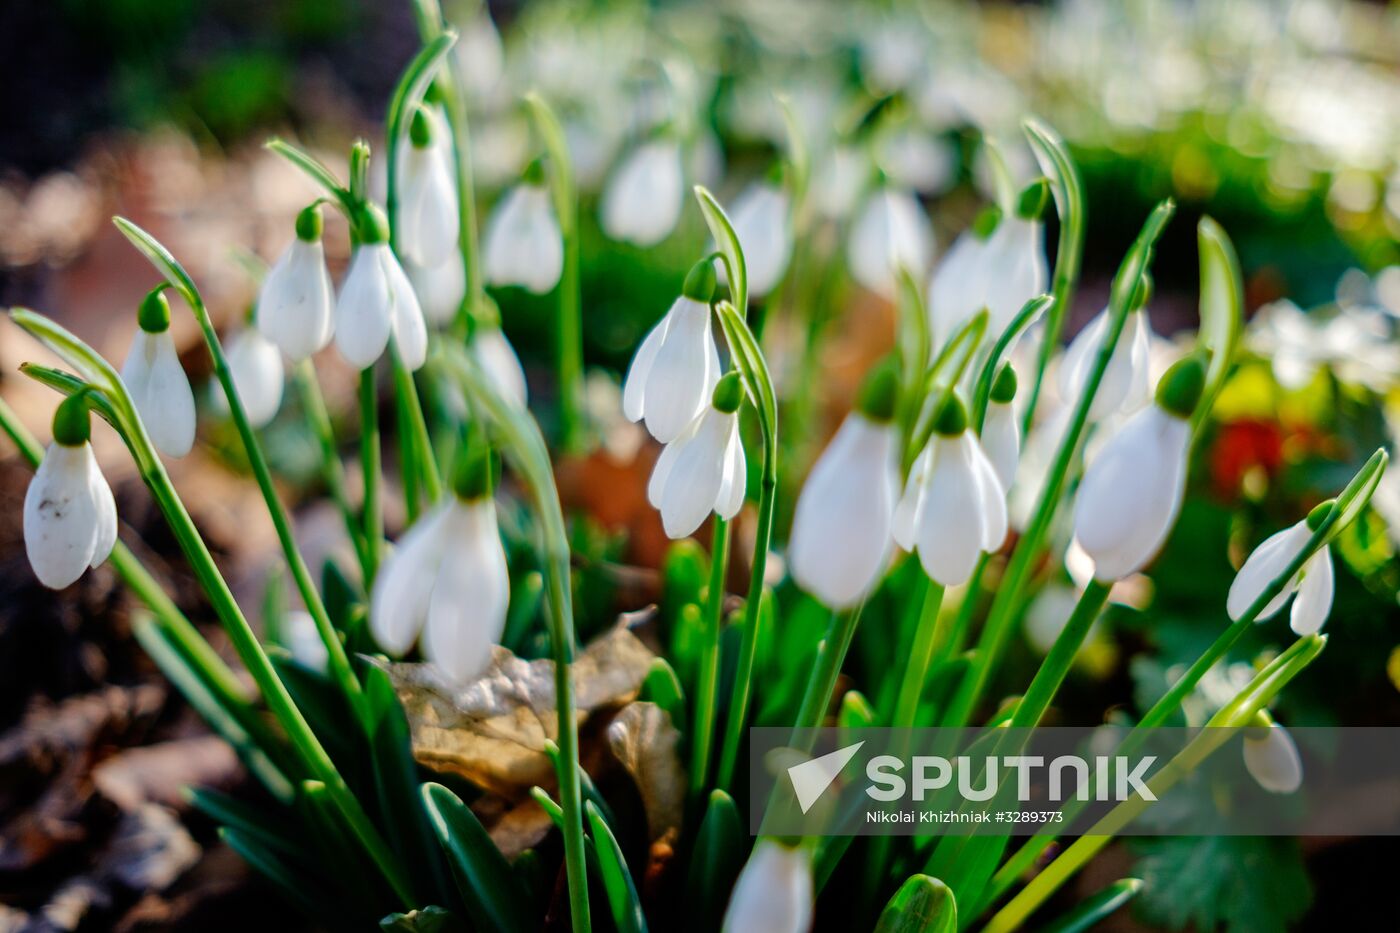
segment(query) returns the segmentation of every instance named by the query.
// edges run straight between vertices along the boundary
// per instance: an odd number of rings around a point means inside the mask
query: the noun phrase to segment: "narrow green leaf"
[[[1200,271],[1200,342],[1212,352],[1204,392],[1192,418],[1193,428],[1197,428],[1206,417],[1223,386],[1231,365],[1242,328],[1243,300],[1243,282],[1235,250],[1225,231],[1210,217],[1203,217],[1198,224],[1198,240]]]
[[[235,830],[247,838],[270,850],[276,851],[292,860],[310,863],[314,858],[313,853],[305,847],[303,839],[304,831],[297,822],[288,820],[285,813],[271,810],[208,788],[187,788],[184,793],[191,806],[223,827]]]
[[[876,718],[875,711],[865,696],[859,690],[849,690],[843,696],[837,716],[837,727],[847,733],[873,726]],[[848,737],[842,737],[843,744],[854,740]]]
[[[742,246],[727,214],[711,193],[704,186],[696,185],[694,190],[706,222],[722,256],[725,266],[732,304],[742,312],[746,312],[748,307],[747,272]]]
[[[119,216],[113,218],[113,222],[120,231],[148,260],[175,290],[184,298],[191,308],[198,308],[201,304],[197,289],[192,279],[184,268],[162,244],[146,231],[125,218]]]
[[[1143,887],[1142,879],[1128,878],[1117,881],[1087,899],[1046,927],[1043,933],[1084,933],[1132,900]]]
[[[780,93],[775,95],[785,125],[788,160],[792,172],[791,183],[794,211],[800,213],[805,200],[811,173],[811,163],[810,154],[791,100],[787,94]]]
[[[1377,449],[1367,462],[1336,498],[1335,521],[1330,523],[1327,540],[1329,541],[1355,520],[1370,501],[1377,488],[1388,465],[1388,453],[1383,449]]]
[[[1028,300],[997,340],[978,374],[978,378],[974,391],[972,409],[972,424],[980,432],[989,402],[991,392],[1001,361],[1017,340],[1045,311],[1053,306],[1054,298],[1049,295],[1041,295]]]
[[[317,918],[322,916],[321,904],[335,902],[335,896],[327,889],[322,888],[320,897],[315,892],[317,887],[305,872],[289,864],[282,855],[266,847],[257,839],[232,828],[222,827],[219,831],[220,838],[252,867],[276,886],[286,898],[309,917]]]
[[[532,624],[537,620],[544,593],[544,577],[538,570],[529,570],[511,582],[510,601],[505,628],[501,643],[506,647],[514,650],[518,648],[529,634]]]
[[[708,576],[708,558],[703,548],[693,538],[686,538],[672,543],[667,550],[662,570],[664,585],[662,593],[661,612],[663,621],[672,624],[685,604],[697,604],[701,602],[702,591],[707,584]]]
[[[316,158],[303,150],[279,138],[274,137],[265,143],[265,148],[274,153],[281,156],[304,173],[330,197],[334,200],[346,218],[354,225],[359,212],[359,206],[348,188],[340,183],[332,171]]]
[[[957,933],[957,907],[952,891],[939,880],[923,874],[915,874],[907,879],[886,905],[875,927],[875,933]]]
[[[732,887],[747,856],[748,835],[733,799],[722,790],[716,789],[710,792],[708,805],[697,834],[688,872],[686,892],[687,909],[694,912],[692,930],[718,930]]]
[[[471,810],[447,788],[433,783],[425,783],[421,791],[439,842],[453,864],[460,890],[471,919],[481,929],[517,930],[532,929],[537,925],[518,881],[507,862]]]
[[[688,721],[686,714],[684,693],[676,673],[664,658],[657,657],[653,661],[643,681],[638,698],[641,701],[653,703],[666,711],[675,727],[683,733],[687,731]]]
[[[757,408],[766,439],[770,435],[776,435],[777,417],[776,398],[766,360],[742,314],[730,302],[720,302],[717,306],[721,324],[751,397]]]
[[[590,801],[586,801],[585,809],[591,828],[600,872],[613,918],[619,933],[645,933],[647,926],[635,885],[620,847],[598,808]]]
[[[557,218],[561,226],[561,235],[568,238],[573,232],[569,227],[575,222],[577,197],[565,133],[555,113],[541,95],[533,91],[526,94],[524,99],[528,113],[549,157],[550,186]]]

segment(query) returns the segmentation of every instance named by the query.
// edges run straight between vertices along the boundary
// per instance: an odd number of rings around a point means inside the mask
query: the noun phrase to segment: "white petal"
[[[601,219],[604,230],[611,239],[629,241],[641,247],[652,246],[664,239],[676,227],[684,202],[683,173],[680,149],[673,141],[655,141],[641,146],[619,166],[604,193]]]
[[[1020,455],[1020,429],[1019,420],[1012,404],[989,403],[981,437],[981,446],[992,466],[1003,489],[1009,490],[1015,477]]]
[[[547,191],[542,186],[523,184],[508,192],[493,214],[487,228],[483,260],[487,281],[494,285],[520,285],[539,295],[552,291],[562,272],[562,238]]]
[[[669,312],[670,322],[648,372],[643,405],[646,428],[657,440],[666,443],[674,439],[708,404],[707,388],[712,388],[712,336],[709,306],[681,297]]]
[[[1262,739],[1250,736],[1255,730],[1247,730],[1243,742],[1243,756],[1247,769],[1257,782],[1267,791],[1278,794],[1291,794],[1300,787],[1302,780],[1302,766],[1297,747],[1285,729],[1275,723],[1270,726]]]
[[[118,522],[115,501],[110,487],[93,457],[89,467],[89,493],[93,501],[97,519],[93,545],[93,552],[88,566],[95,569],[109,557],[117,540]]]
[[[491,661],[492,647],[502,639],[509,600],[509,579],[505,553],[499,536],[493,502],[485,500],[471,503],[453,502],[451,524],[446,532],[447,544],[432,592],[423,642],[424,655],[456,683],[468,682],[483,673]]]
[[[652,329],[643,340],[631,362],[624,381],[623,396],[623,411],[626,418],[635,423],[643,418],[645,410],[645,396],[646,386],[657,355],[663,342],[672,317],[668,312]]]
[[[405,270],[413,286],[425,318],[430,323],[441,326],[450,323],[455,319],[466,293],[465,265],[460,251],[453,251],[444,262],[430,268],[424,268],[410,263],[405,265]]]
[[[322,349],[331,339],[333,328],[334,295],[321,241],[309,243],[295,237],[270,271],[261,288],[255,315],[256,327],[292,360],[299,361]]]
[[[739,431],[737,417],[731,416],[732,424],[725,453],[722,480],[715,510],[719,516],[727,521],[733,519],[740,511],[745,500],[747,477],[747,462]]]
[[[458,248],[459,210],[455,184],[449,166],[431,146],[420,149],[405,139],[400,145],[400,202],[398,206],[398,242],[400,251],[407,259],[420,266],[431,267],[444,262],[450,253]]]
[[[987,243],[971,231],[966,231],[958,237],[939,263],[929,284],[929,303],[928,312],[935,347],[940,347],[962,323],[974,315],[984,304],[986,288],[985,261]]]
[[[963,434],[963,442],[967,444],[977,486],[982,518],[981,527],[981,549],[990,553],[998,550],[1005,539],[1008,529],[1006,494],[993,466],[982,449],[976,437],[970,431]]]
[[[314,620],[306,610],[295,609],[287,612],[284,618],[282,631],[285,647],[295,661],[308,669],[322,673],[326,672],[329,662],[329,652],[316,627]]]
[[[478,363],[501,395],[507,400],[523,408],[527,405],[528,395],[525,375],[517,354],[501,330],[496,327],[479,330],[472,338],[471,349]]]
[[[156,334],[138,330],[122,370],[122,379],[129,391],[150,439],[161,452],[173,457],[182,457],[192,448],[195,436],[196,420],[194,399],[188,378],[181,366],[171,333],[168,329]]]
[[[371,366],[385,351],[391,332],[391,288],[388,278],[386,256],[392,260],[387,244],[372,244],[359,247],[353,257],[336,305],[335,341],[340,354],[353,366],[360,370]]]
[[[916,547],[922,565],[932,579],[946,586],[960,585],[970,577],[982,549],[981,530],[984,526],[983,502],[967,433],[959,438],[939,438],[927,483],[919,521],[916,530]]]
[[[665,450],[656,467],[649,495],[655,490],[652,500],[661,512],[665,533],[673,539],[684,538],[692,534],[717,506],[724,476],[725,458],[733,417],[711,409],[695,423],[693,433],[687,432]],[[666,455],[674,449],[673,455],[668,459]]]
[[[1302,549],[1311,534],[1307,527],[1306,522],[1302,521],[1269,537],[1252,552],[1243,564],[1231,585],[1227,599],[1227,612],[1230,618],[1237,621],[1258,598],[1267,586],[1281,574]],[[1282,590],[1256,617],[1256,621],[1265,621],[1278,612],[1293,593],[1297,585],[1297,577],[1289,580]]]
[[[1048,284],[1048,268],[1044,253],[1042,223],[1029,221],[1011,214],[1003,217],[989,241],[984,273],[986,286],[984,301],[990,312],[988,334],[997,335],[1002,333],[1027,300],[1045,292]]]
[[[813,888],[810,853],[804,847],[792,848],[772,839],[760,838],[735,884],[723,921],[724,933],[805,933],[811,927],[813,911]]]
[[[906,551],[914,551],[917,531],[922,512],[925,485],[932,466],[937,438],[933,438],[917,457],[911,469],[902,495],[896,507],[892,523],[892,535],[897,544]]]
[[[895,270],[901,265],[906,267],[920,280],[933,250],[933,234],[929,222],[917,200],[907,193],[897,192],[887,187],[879,190],[872,195],[852,226],[848,243],[848,260],[852,274],[862,286],[887,298],[894,296],[896,279]]]
[[[391,295],[390,311],[391,331],[400,357],[409,370],[416,371],[424,365],[427,355],[427,337],[426,324],[414,290],[401,266],[392,253],[386,251],[383,258],[386,267],[385,272]]]
[[[227,343],[226,354],[235,388],[242,402],[249,421],[254,427],[260,427],[271,421],[280,406],[284,387],[284,375],[281,356],[277,346],[254,328],[240,331]],[[216,384],[214,395],[223,410],[228,411],[228,404],[220,385]]]
[[[1321,630],[1330,613],[1334,591],[1334,572],[1329,546],[1323,546],[1305,565],[1303,575],[1291,613],[1291,628],[1297,635],[1304,636],[1314,634]]]
[[[792,248],[788,196],[779,188],[767,182],[750,186],[735,200],[730,217],[744,252],[750,295],[758,299],[771,292],[781,280],[790,260]],[[725,280],[722,271],[719,279]]]
[[[380,648],[392,656],[402,655],[411,647],[426,619],[429,603],[445,543],[444,530],[448,523],[449,503],[443,503],[420,519],[404,536],[382,565],[373,585],[369,619],[371,632]]]
[[[891,528],[897,488],[897,477],[894,460],[894,431],[889,425],[875,425],[858,413],[851,413],[814,466],[797,500],[788,552],[789,566],[795,582],[833,608],[844,609],[862,600],[873,588],[887,564],[892,547]]]
[[[24,501],[23,530],[27,556],[36,576],[46,586],[58,590],[76,581],[88,567],[101,561],[96,554],[99,536],[105,539],[108,535],[106,503],[94,495],[96,482],[106,486],[99,473],[89,443],[71,447],[52,442],[28,487]]]

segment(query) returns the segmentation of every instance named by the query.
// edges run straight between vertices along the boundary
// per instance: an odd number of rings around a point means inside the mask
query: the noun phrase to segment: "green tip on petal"
[[[82,390],[60,403],[55,412],[52,425],[52,433],[54,441],[64,446],[75,447],[87,443],[90,437],[90,420],[87,399],[88,390]]]
[[[967,429],[968,421],[966,408],[955,392],[948,394],[935,414],[933,422],[934,431],[939,435],[945,437],[955,437],[960,435]]]
[[[897,368],[891,359],[879,364],[865,377],[857,398],[856,409],[870,421],[881,424],[888,423],[893,419],[897,406],[899,391],[899,380]]]
[[[738,410],[744,395],[744,389],[738,372],[730,372],[721,378],[716,385],[712,395],[712,404],[716,411],[726,414],[731,414]]]
[[[308,206],[298,213],[295,224],[296,235],[302,242],[312,243],[320,241],[323,230],[323,218],[319,201]]]
[[[993,403],[1002,404],[1009,404],[1014,400],[1018,386],[1018,380],[1013,368],[1010,364],[1004,364],[999,370],[990,392],[990,399]]]
[[[991,205],[981,211],[973,222],[972,227],[975,236],[984,241],[992,235],[1002,219],[1002,211],[997,205]]]
[[[422,149],[431,145],[433,129],[431,118],[426,108],[421,105],[415,108],[410,122],[409,135],[411,143],[415,148]]]
[[[1039,220],[1043,215],[1051,199],[1051,192],[1050,183],[1047,178],[1041,177],[1032,182],[1022,190],[1018,198],[1016,211],[1019,217],[1029,220]]]
[[[1336,499],[1329,499],[1314,507],[1309,513],[1306,518],[1307,527],[1312,531],[1316,531],[1331,514],[1336,505]]]
[[[147,294],[143,300],[138,310],[138,324],[144,332],[153,334],[164,332],[169,328],[171,316],[168,302],[164,294],[164,286],[159,286]]]
[[[1154,282],[1152,277],[1148,272],[1143,272],[1138,284],[1131,298],[1131,311],[1145,308],[1152,298],[1154,293]]]
[[[1203,352],[1196,352],[1174,363],[1162,378],[1156,390],[1156,401],[1159,407],[1169,413],[1182,418],[1190,418],[1202,396],[1205,384],[1207,358]]]
[[[362,242],[367,245],[389,242],[389,225],[387,217],[382,208],[373,203],[366,203],[362,217]]]
[[[493,450],[479,433],[474,433],[463,441],[455,460],[453,474],[453,489],[458,498],[467,502],[489,498],[494,488],[499,471],[499,462]]]
[[[692,267],[685,279],[682,290],[683,297],[705,304],[709,304],[713,298],[716,288],[716,278],[711,257],[706,257]]]

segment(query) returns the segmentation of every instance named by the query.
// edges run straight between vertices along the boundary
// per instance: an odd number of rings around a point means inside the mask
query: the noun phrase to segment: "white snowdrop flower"
[[[936,266],[928,285],[928,313],[934,346],[942,346],[960,326],[978,312],[985,303],[985,278],[987,266],[984,261],[987,245],[983,221],[979,221],[973,228],[961,233]]]
[[[481,12],[462,28],[459,39],[454,50],[463,78],[462,84],[473,100],[489,100],[504,76],[505,55],[501,36],[484,4]]]
[[[642,342],[629,367],[624,385],[623,412],[630,421],[644,420],[648,431],[660,442],[668,443],[676,439],[707,406],[721,371],[711,323],[710,301],[715,289],[715,275],[710,262],[704,259],[690,270],[683,286],[682,295]]]
[[[810,852],[804,847],[790,847],[774,839],[764,837],[759,839],[735,884],[725,915],[722,929],[727,933],[806,933],[812,925],[814,895]]]
[[[405,653],[420,636],[423,655],[456,685],[468,682],[485,671],[504,630],[510,591],[508,569],[491,494],[492,463],[488,451],[474,447],[465,454],[454,482],[455,491],[418,520],[388,557],[375,580],[371,596],[370,627],[377,644],[394,657]]]
[[[354,254],[337,302],[335,342],[342,356],[356,368],[368,368],[383,354],[392,335],[404,364],[416,371],[427,359],[427,334],[423,314],[414,290],[388,243],[387,224],[381,212],[373,207],[367,212],[365,238]]]
[[[1002,333],[1027,301],[1046,292],[1049,281],[1049,271],[1044,249],[1043,225],[1039,219],[1013,214],[1002,219],[986,243],[983,255],[985,292],[983,302],[990,312],[989,333],[998,335]]]
[[[716,384],[710,404],[680,435],[666,445],[656,462],[647,490],[649,502],[660,511],[665,532],[672,539],[684,538],[694,533],[712,510],[726,521],[737,515],[743,504],[747,479],[745,455],[739,434],[737,411],[744,395],[738,373],[729,373]]]
[[[458,249],[460,218],[450,141],[445,128],[427,108],[419,106],[413,113],[407,140],[400,141],[397,184],[399,197],[395,217],[398,249],[407,261],[425,267],[433,267],[445,261],[450,253]]]
[[[1006,536],[1008,527],[1005,491],[977,438],[968,428],[966,409],[954,393],[935,415],[934,435],[915,461],[893,519],[893,539],[907,551],[916,551],[928,577],[945,586],[961,585],[970,577],[981,553],[998,550]]]
[[[527,171],[523,181],[508,192],[494,210],[486,229],[483,262],[487,282],[496,286],[518,285],[536,294],[545,294],[553,289],[561,277],[563,265],[563,245],[561,233],[539,163],[535,161]]]
[[[466,295],[466,275],[465,264],[460,251],[453,251],[445,261],[433,267],[425,268],[409,263],[403,267],[413,287],[426,322],[438,326],[450,324],[455,318]]]
[[[1227,611],[1231,619],[1237,621],[1259,597],[1268,585],[1284,573],[1290,563],[1298,557],[1332,506],[1330,501],[1315,508],[1307,518],[1269,537],[1250,554],[1232,583],[1227,599]],[[1276,615],[1296,592],[1297,597],[1291,611],[1291,627],[1298,635],[1311,635],[1321,630],[1331,610],[1334,591],[1334,574],[1329,545],[1322,545],[1255,618],[1260,623]]]
[[[1003,365],[993,384],[980,439],[983,448],[1004,490],[1010,490],[1019,465],[1021,437],[1020,420],[1013,404],[1017,387],[1016,375],[1010,365]]]
[[[887,565],[892,547],[891,525],[899,488],[897,459],[898,433],[892,422],[899,386],[893,369],[883,365],[866,380],[856,410],[848,416],[809,474],[797,501],[788,551],[789,568],[797,583],[832,608],[843,609],[855,605],[872,590]]]
[[[112,492],[99,468],[90,445],[86,393],[81,392],[60,403],[53,420],[53,439],[28,487],[23,505],[23,532],[27,557],[40,583],[58,590],[76,581],[88,567],[95,568],[109,556],[117,537],[117,516]]]
[[[311,670],[323,673],[327,670],[329,659],[329,652],[317,629],[313,617],[302,608],[288,611],[282,621],[281,635],[283,640],[283,645],[295,661]]]
[[[1150,399],[1151,347],[1152,333],[1145,308],[1140,307],[1129,314],[1090,408],[1090,420],[1099,420],[1117,412],[1132,412],[1142,407]],[[1060,393],[1066,400],[1076,400],[1081,396],[1093,368],[1108,327],[1110,310],[1105,308],[1074,338],[1066,352],[1058,371]]]
[[[1110,583],[1140,570],[1162,547],[1179,513],[1184,493],[1191,434],[1189,420],[1203,391],[1204,365],[1195,354],[1177,363],[1164,377],[1158,388],[1156,402],[1131,417],[1124,426],[1109,438],[1098,455],[1088,466],[1078,492],[1074,525],[1075,538],[1094,563],[1096,580]]]
[[[895,295],[898,267],[906,267],[919,279],[924,274],[934,249],[934,234],[930,223],[918,201],[910,194],[882,184],[870,195],[854,221],[849,235],[847,257],[853,277],[864,287],[890,299]]]
[[[255,328],[245,328],[228,341],[225,352],[235,388],[242,403],[248,420],[253,427],[262,427],[271,421],[279,409],[284,389],[284,374],[281,355],[276,345]],[[221,385],[216,380],[212,396],[215,406],[224,414],[228,413],[229,405]]]
[[[319,206],[313,205],[299,213],[296,223],[296,236],[270,270],[261,288],[255,312],[255,324],[261,333],[272,341],[293,361],[300,361],[325,347],[333,335],[334,295],[321,241],[322,219]]]
[[[826,159],[818,166],[816,181],[811,187],[812,202],[820,214],[830,219],[844,218],[854,209],[862,189],[870,173],[869,159],[863,151],[851,146],[841,146],[832,149]]]
[[[604,191],[601,220],[604,230],[610,238],[648,247],[658,243],[671,233],[678,223],[684,203],[684,186],[681,149],[676,141],[669,139],[659,139],[643,144],[625,159],[615,171]]]
[[[145,297],[138,313],[139,328],[122,368],[121,377],[151,440],[160,451],[172,457],[182,457],[190,451],[194,443],[196,424],[194,396],[188,378],[181,365],[169,327],[170,310],[162,291],[156,289]]]
[[[472,336],[469,349],[478,364],[500,394],[507,400],[523,408],[527,405],[528,398],[527,385],[523,368],[515,351],[497,323],[480,326]]]
[[[766,181],[749,186],[734,202],[730,217],[744,253],[749,292],[752,297],[761,298],[773,291],[781,281],[790,261],[793,245],[790,215],[790,198],[777,183]],[[717,261],[716,267],[721,281],[725,281],[723,263]]]
[[[1264,716],[1267,726],[1254,726],[1245,731],[1242,747],[1243,759],[1250,774],[1263,789],[1273,794],[1292,794],[1301,786],[1303,776],[1301,759],[1295,743],[1287,731],[1281,726]]]

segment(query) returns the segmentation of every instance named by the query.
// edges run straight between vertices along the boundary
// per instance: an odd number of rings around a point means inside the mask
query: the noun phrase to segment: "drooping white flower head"
[[[921,282],[934,249],[935,240],[931,225],[918,201],[910,194],[881,184],[868,198],[855,219],[849,234],[847,256],[853,277],[864,287],[887,298],[895,295],[898,267],[906,267]]]
[[[929,314],[936,345],[946,341],[956,329],[985,306],[989,310],[988,334],[1000,335],[1027,301],[1047,290],[1049,270],[1044,253],[1044,234],[1038,211],[1044,206],[1027,196],[1042,190],[1034,185],[1022,196],[1022,208],[1005,216],[994,207],[983,213],[972,228],[962,233],[935,270],[929,286]]]
[[[559,281],[563,265],[563,247],[561,233],[539,163],[534,161],[527,171],[523,181],[507,193],[494,210],[486,229],[483,262],[487,282],[496,286],[518,285],[536,294],[549,293]]]
[[[181,365],[169,327],[170,317],[169,307],[161,289],[146,295],[138,314],[139,328],[122,368],[121,376],[152,442],[161,452],[174,457],[182,457],[192,449],[195,436],[196,420],[194,397],[188,378]]]
[[[1090,418],[1097,421],[1117,412],[1131,413],[1146,404],[1151,396],[1151,352],[1152,332],[1145,307],[1140,306],[1128,315],[1090,409]],[[1074,402],[1082,395],[1107,331],[1110,309],[1104,309],[1074,338],[1061,361],[1058,376],[1061,397]]]
[[[1287,568],[1303,551],[1318,524],[1324,519],[1331,503],[1324,503],[1303,520],[1269,537],[1250,554],[1232,583],[1227,599],[1227,613],[1236,622],[1263,593],[1266,587],[1285,572]],[[1297,594],[1291,613],[1291,627],[1298,635],[1311,635],[1321,630],[1331,610],[1334,591],[1334,574],[1329,545],[1322,545],[1255,618],[1259,623],[1275,616],[1293,595]]]
[[[86,569],[100,565],[111,552],[117,537],[117,516],[113,495],[97,464],[89,440],[89,419],[84,392],[61,402],[53,420],[53,440],[27,489],[23,510],[23,531],[27,558],[41,584],[58,590],[76,581]]]
[[[1268,724],[1253,725],[1245,731],[1242,746],[1243,759],[1250,774],[1263,789],[1273,794],[1293,794],[1301,785],[1303,776],[1301,759],[1296,744],[1284,728],[1262,713],[1256,719]]]
[[[990,312],[989,333],[1000,334],[1008,326],[1025,303],[1032,298],[1047,291],[1049,272],[1044,250],[1044,234],[1042,221],[1014,213],[1003,218],[986,244],[984,259],[986,274],[986,293],[984,301]]]
[[[790,261],[793,244],[790,215],[790,199],[782,187],[773,181],[765,181],[748,186],[734,202],[730,217],[744,253],[750,296],[760,298],[769,294],[781,281]],[[723,262],[716,262],[716,270],[722,282],[726,279]]]
[[[325,347],[332,338],[334,323],[334,295],[321,240],[322,219],[318,205],[312,205],[299,213],[296,224],[296,236],[270,270],[261,288],[255,312],[255,323],[261,333],[276,344],[292,361],[300,361]]]
[[[894,540],[907,551],[916,551],[928,577],[945,586],[956,586],[969,579],[981,553],[996,551],[1004,541],[1008,529],[1005,491],[975,434],[969,430],[966,410],[954,393],[935,415],[934,434],[915,462],[894,515],[893,530]]]
[[[672,539],[684,538],[694,533],[712,511],[727,521],[737,515],[743,504],[747,480],[745,455],[739,433],[737,410],[742,400],[743,390],[737,373],[729,373],[717,383],[705,411],[693,419],[680,435],[666,445],[656,462],[648,487],[648,500],[661,514],[665,533]]]
[[[960,234],[935,267],[928,286],[928,311],[931,332],[935,346],[942,346],[959,327],[979,311],[985,302],[985,288],[987,240],[980,223]]]
[[[815,183],[811,187],[812,202],[817,211],[829,219],[843,219],[855,208],[863,185],[870,174],[869,157],[863,150],[853,146],[838,146],[830,150],[826,159],[818,165]]]
[[[412,115],[408,137],[400,141],[397,182],[399,197],[395,218],[398,249],[408,262],[430,268],[445,261],[458,247],[460,220],[451,140],[446,128],[428,107],[419,106]]]
[[[284,389],[284,374],[281,355],[276,345],[255,328],[246,328],[229,339],[225,352],[235,387],[250,423],[254,427],[262,427],[271,421],[279,409]],[[228,401],[220,385],[216,380],[212,393],[215,407],[225,414],[229,411]]]
[[[287,612],[282,621],[281,635],[284,646],[296,662],[316,672],[325,673],[329,662],[329,653],[325,643],[321,638],[311,614],[302,609],[294,609]]]
[[[814,895],[810,852],[804,847],[791,847],[767,837],[759,839],[736,882],[725,915],[722,929],[727,933],[806,933],[812,925]]]
[[[1162,547],[1179,514],[1184,494],[1191,430],[1189,420],[1202,394],[1205,366],[1194,356],[1179,361],[1163,378],[1154,403],[1131,417],[1106,443],[1087,468],[1078,493],[1074,526],[1076,540],[1094,562],[1096,580],[1110,583],[1140,570]]]
[[[464,260],[460,251],[455,251],[443,262],[428,269],[409,263],[403,267],[412,285],[427,323],[437,326],[449,325],[455,318],[466,294],[466,273]]]
[[[1009,491],[1014,480],[1019,464],[1021,436],[1020,422],[1013,404],[1017,386],[1014,370],[1007,363],[998,373],[992,388],[980,439],[983,448],[1003,488]]]
[[[797,500],[788,552],[789,568],[797,583],[832,608],[845,609],[864,599],[879,580],[887,564],[893,544],[891,530],[894,508],[899,494],[897,429],[892,422],[898,389],[897,377],[891,368],[882,366],[874,372],[863,387],[857,410],[849,415],[815,464]]]
[[[490,492],[492,465],[485,450],[470,450],[457,471],[455,491],[419,519],[382,566],[371,592],[370,627],[377,644],[390,655],[402,655],[421,637],[422,654],[456,684],[468,682],[485,671],[504,630],[510,591],[508,568]]]
[[[518,356],[499,326],[495,324],[485,324],[478,328],[472,337],[469,350],[499,393],[507,400],[523,408],[527,405],[528,398],[526,378]]]
[[[384,352],[392,336],[405,366],[416,371],[427,359],[427,334],[423,314],[414,290],[387,241],[387,226],[381,212],[372,207],[367,213],[365,240],[355,251],[336,306],[336,346],[346,360],[359,369],[370,367]]]
[[[644,143],[628,156],[614,172],[604,192],[601,219],[603,229],[611,239],[630,242],[641,247],[651,247],[667,237],[678,223],[684,203],[684,176],[680,146],[675,140],[663,138]]]
[[[648,431],[660,442],[668,443],[676,439],[708,405],[721,371],[711,323],[710,301],[715,291],[715,275],[710,261],[704,260],[694,266],[687,275],[682,293],[665,316],[647,335],[631,362],[624,383],[623,412],[633,422],[644,420]]]

